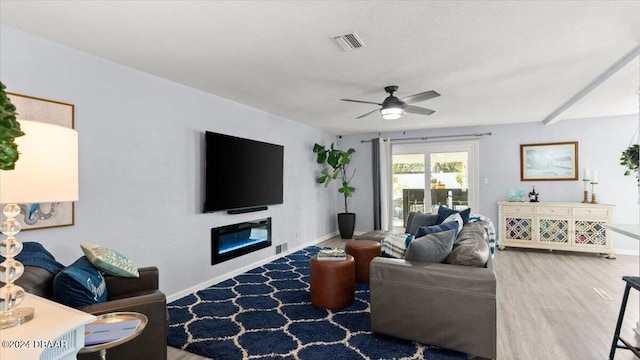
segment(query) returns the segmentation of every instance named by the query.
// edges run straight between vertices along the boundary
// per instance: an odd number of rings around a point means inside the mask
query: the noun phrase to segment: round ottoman
[[[369,266],[372,259],[381,255],[381,246],[379,242],[368,240],[353,240],[346,242],[346,253],[352,255],[355,260],[355,278],[357,283],[369,283]]]
[[[354,302],[355,288],[355,262],[353,256],[347,255],[347,260],[318,260],[317,256],[313,256],[310,261],[310,284],[311,302],[316,306],[328,309],[335,309],[347,307]]]

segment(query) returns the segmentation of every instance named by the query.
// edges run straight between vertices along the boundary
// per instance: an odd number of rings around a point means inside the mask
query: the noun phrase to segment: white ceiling
[[[0,4],[0,21],[5,24],[127,66],[256,108],[338,134],[542,121],[620,59],[640,47],[640,1],[62,1],[24,1],[2,0]],[[575,105],[559,115],[560,119],[638,114],[639,62],[636,58]],[[398,121],[382,121],[378,113],[356,120],[358,116],[375,109],[374,105],[340,102],[341,98],[381,102],[386,97],[383,86],[399,85],[398,98],[429,90],[437,90],[443,96],[417,104],[437,111],[430,116],[408,114]],[[342,53],[329,36],[356,30],[367,47]]]

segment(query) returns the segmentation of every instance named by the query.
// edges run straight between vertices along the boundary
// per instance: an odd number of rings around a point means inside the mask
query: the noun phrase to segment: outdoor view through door
[[[472,206],[475,202],[474,194],[475,186],[475,146],[467,146],[452,144],[447,145],[419,144],[394,145],[393,156],[393,224],[395,230],[400,230],[406,226],[406,219],[410,211],[437,212],[439,205],[461,210]]]

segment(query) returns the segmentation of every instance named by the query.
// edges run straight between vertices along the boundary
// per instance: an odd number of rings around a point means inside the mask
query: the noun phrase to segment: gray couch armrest
[[[133,340],[109,350],[108,358],[125,360],[142,359],[166,359],[167,348],[168,319],[165,294],[158,290],[159,271],[157,267],[138,268],[140,276],[136,278],[130,278],[105,275],[108,301],[79,308],[81,310],[96,315],[113,312],[136,312],[144,314],[148,317],[148,324],[140,335]],[[99,359],[98,353],[79,354],[78,360],[90,360]]]
[[[167,314],[166,297],[160,290],[142,290],[128,298],[122,298],[79,308],[81,310],[96,315],[114,312],[138,312],[146,315],[148,319],[147,325],[140,335],[132,340],[113,348],[109,349],[107,358],[125,360],[150,359],[166,359],[167,353],[168,318]],[[100,359],[98,352],[78,355],[78,360],[96,360]]]
[[[436,263],[424,263],[398,259],[376,258],[371,262],[370,269],[371,325],[374,332],[459,351],[469,354],[489,358],[496,358],[496,279],[491,258],[485,268]]]

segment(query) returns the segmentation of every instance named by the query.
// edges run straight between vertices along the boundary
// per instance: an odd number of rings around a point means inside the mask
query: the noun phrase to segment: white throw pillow
[[[462,229],[464,224],[461,215],[458,213],[454,213],[447,217],[442,223],[450,222],[451,221],[456,221],[458,224],[458,226],[456,234],[459,234]]]

